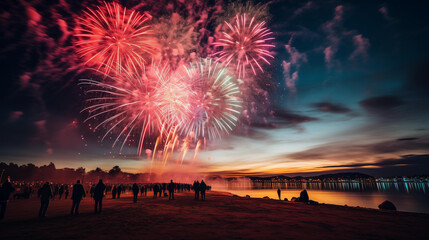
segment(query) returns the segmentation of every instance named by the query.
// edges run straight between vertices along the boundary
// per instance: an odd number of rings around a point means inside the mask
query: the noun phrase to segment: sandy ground
[[[206,201],[194,201],[192,193],[180,193],[176,195],[176,200],[170,201],[166,198],[153,199],[149,197],[139,197],[138,203],[132,203],[132,199],[128,194],[120,199],[105,198],[103,212],[100,216],[93,214],[93,201],[87,197],[82,201],[79,216],[69,216],[72,200],[52,200],[45,219],[37,218],[39,203],[37,198],[26,200],[15,200],[9,202],[6,218],[0,224],[0,239],[187,239],[428,239],[429,233],[429,214],[423,214],[399,212],[383,212],[372,209],[354,208],[331,205],[324,205],[312,206],[301,203],[294,203],[268,199],[255,199],[236,197],[227,193],[217,192],[208,192]]]

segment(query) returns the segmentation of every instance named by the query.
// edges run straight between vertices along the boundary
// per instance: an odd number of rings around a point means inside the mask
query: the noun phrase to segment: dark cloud
[[[429,142],[425,137],[425,139],[410,141],[398,141],[396,140],[384,141],[372,144],[355,144],[343,142],[336,142],[299,152],[287,155],[286,158],[305,160],[323,159],[334,160],[338,160],[366,158],[366,156],[372,156],[380,154],[395,153],[400,153],[406,151],[427,151],[429,148]]]
[[[268,130],[280,128],[300,128],[300,124],[304,123],[319,120],[316,118],[292,112],[288,110],[283,109],[279,107],[274,107],[270,112],[269,116],[260,116],[254,119],[246,125],[243,126],[235,131],[235,135],[255,137],[254,135],[259,139],[264,139],[269,136],[267,136],[263,133],[259,131],[253,130],[250,128],[261,129],[268,129]]]
[[[365,99],[359,102],[360,105],[369,112],[374,113],[380,113],[388,112],[399,106],[403,104],[403,102],[399,97],[395,96],[381,96],[377,97],[374,97]]]
[[[411,141],[419,139],[419,138],[414,137],[411,137],[407,138],[400,138],[396,140],[398,141]]]
[[[274,112],[274,116],[278,119],[280,119],[282,124],[293,125],[314,121],[318,120],[318,119],[313,117],[297,114],[281,109],[276,109]]]
[[[330,113],[348,113],[352,111],[348,108],[340,104],[333,103],[329,102],[318,102],[311,105],[316,108],[318,111]]]
[[[421,140],[419,141],[413,140],[415,141],[387,141],[369,145],[367,149],[372,153],[379,154],[388,153],[392,153],[404,151],[408,151],[425,150],[429,149],[429,141],[425,140]]]
[[[394,159],[384,159],[378,162],[372,163],[362,163],[350,164],[338,165],[328,166],[318,167],[321,168],[344,168],[357,167],[374,166],[385,167],[383,166],[414,165],[422,165],[426,167],[427,168],[429,168],[429,154],[425,154],[423,155],[405,155],[400,157],[402,158]]]
[[[340,169],[347,168],[347,171],[355,171],[375,176],[381,176],[385,177],[394,176],[411,176],[426,175],[429,171],[429,154],[424,154],[420,155],[404,155],[399,158],[384,159],[378,162],[374,163],[366,163],[364,164],[360,163],[339,165],[327,166],[320,167],[320,169],[334,168]],[[337,172],[338,170],[324,172]]]

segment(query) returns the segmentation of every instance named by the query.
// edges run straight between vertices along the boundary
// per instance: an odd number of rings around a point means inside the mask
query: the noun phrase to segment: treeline
[[[141,173],[137,174],[126,173],[121,170],[119,166],[114,166],[111,170],[107,171],[97,168],[94,170],[87,171],[81,167],[76,169],[70,168],[57,169],[54,163],[52,163],[38,167],[32,163],[21,165],[20,166],[14,163],[7,164],[1,161],[0,166],[0,175],[3,171],[3,176],[0,182],[4,181],[7,176],[10,176],[12,181],[50,181],[58,183],[72,183],[78,179],[87,182],[97,182],[99,178],[107,182],[115,183],[118,182],[122,183],[133,182],[144,182],[148,180],[148,174]]]

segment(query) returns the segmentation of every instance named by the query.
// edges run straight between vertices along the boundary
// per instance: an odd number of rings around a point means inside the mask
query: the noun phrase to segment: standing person
[[[0,220],[2,220],[4,218],[7,206],[7,202],[9,198],[11,193],[15,191],[15,190],[10,182],[10,177],[8,177],[7,181],[3,183],[3,184],[0,189]]]
[[[146,197],[147,195],[148,188],[147,184],[144,188],[144,193]]]
[[[137,184],[135,182],[132,187],[133,197],[133,202],[136,203],[137,201],[139,190],[139,188]]]
[[[103,183],[101,178],[96,186],[95,185],[93,196],[95,201],[95,205],[94,212],[95,214],[100,213],[101,213],[102,207],[102,200],[104,196],[104,192],[106,188],[106,187]],[[97,210],[98,207],[98,212]]]
[[[50,198],[54,198],[53,197],[52,189],[48,181],[38,190],[38,195],[41,201],[41,206],[39,212],[39,217],[45,217],[46,215],[47,209],[49,205]]]
[[[156,183],[153,187],[153,191],[154,195],[153,198],[156,199],[157,197],[159,188],[157,184]]]
[[[112,199],[116,199],[117,191],[117,187],[115,186],[113,186],[112,193]]]
[[[61,200],[61,198],[64,192],[64,185],[60,185],[62,186],[59,188],[59,200]]]
[[[66,184],[65,194],[65,198],[66,200],[69,194],[68,184],[67,186]]]
[[[199,187],[200,188],[201,196],[201,200],[205,200],[205,194],[207,186],[203,180],[202,180]]]
[[[144,185],[142,185],[140,189],[140,193],[142,197],[143,195],[145,186],[144,188]]]
[[[56,184],[53,189],[54,189],[53,199],[55,199],[56,195],[58,195],[59,191],[59,189],[58,184]]]
[[[80,183],[80,180],[77,180],[77,183],[73,186],[73,190],[71,199],[73,202],[71,210],[71,215],[78,215],[79,206],[83,196],[84,198],[85,196],[85,191],[83,187]]]
[[[282,189],[278,188],[277,192],[279,200],[281,200],[281,190]]]
[[[174,185],[173,181],[172,179],[168,185],[169,199],[170,201],[171,199],[174,200],[175,183]]]
[[[94,193],[95,185],[92,185],[91,189],[90,187],[90,195],[92,199],[94,197]]]
[[[199,198],[199,185],[200,185],[198,181],[195,181],[193,185],[193,189],[195,193],[195,200],[198,200]]]
[[[122,188],[120,184],[117,189],[117,198],[119,199],[121,194]]]

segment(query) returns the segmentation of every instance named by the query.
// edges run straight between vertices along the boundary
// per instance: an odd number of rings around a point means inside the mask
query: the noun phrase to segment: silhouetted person
[[[279,200],[281,200],[281,191],[279,187],[277,191],[277,192]]]
[[[299,201],[302,202],[307,202],[309,201],[309,197],[307,191],[304,189],[300,194]]]
[[[103,183],[101,178],[96,186],[95,186],[93,195],[95,202],[94,214],[95,213],[101,213],[102,207],[102,200],[104,196],[104,192],[106,188],[106,187]]]
[[[119,199],[121,194],[122,188],[120,185],[117,187],[117,198]]]
[[[132,187],[133,197],[133,202],[136,203],[137,201],[139,190],[139,188],[137,184],[135,182]]]
[[[148,186],[145,186],[144,188],[144,192],[145,196],[147,196]]]
[[[140,193],[142,197],[143,195],[145,186],[144,188],[143,184],[140,189]]]
[[[117,188],[115,185],[112,190],[112,199],[116,199],[117,192]]]
[[[38,195],[41,201],[41,206],[39,212],[39,217],[45,217],[46,215],[47,209],[49,205],[50,198],[54,198],[53,197],[52,189],[48,181],[38,190]]]
[[[167,184],[165,183],[163,183],[162,186],[162,196],[164,196],[165,198],[167,189]]]
[[[73,202],[73,204],[71,210],[71,215],[76,214],[74,215],[78,215],[79,206],[83,196],[84,198],[85,196],[85,191],[83,187],[80,183],[80,180],[77,180],[77,183],[73,186],[73,190],[71,199]]]
[[[59,189],[59,200],[61,200],[61,198],[64,193],[64,186],[62,185]]]
[[[65,190],[65,198],[66,200],[69,194],[69,191],[68,186]]]
[[[159,189],[159,187],[156,183],[153,187],[154,197],[152,198],[156,199]]]
[[[202,180],[199,186],[199,187],[201,194],[201,200],[205,200],[205,194],[207,186],[203,180]]]
[[[9,199],[11,193],[15,191],[15,190],[10,182],[10,178],[8,177],[7,181],[3,183],[1,187],[0,188],[0,220],[3,219],[6,211],[8,199]]]
[[[198,200],[199,198],[199,185],[200,185],[198,181],[195,181],[193,185],[193,188],[195,192],[195,200]]]
[[[91,185],[93,186],[90,188],[90,195],[92,199],[94,196],[95,185]]]
[[[174,185],[173,181],[172,179],[168,185],[169,199],[170,201],[171,199],[174,200],[175,183]]]

